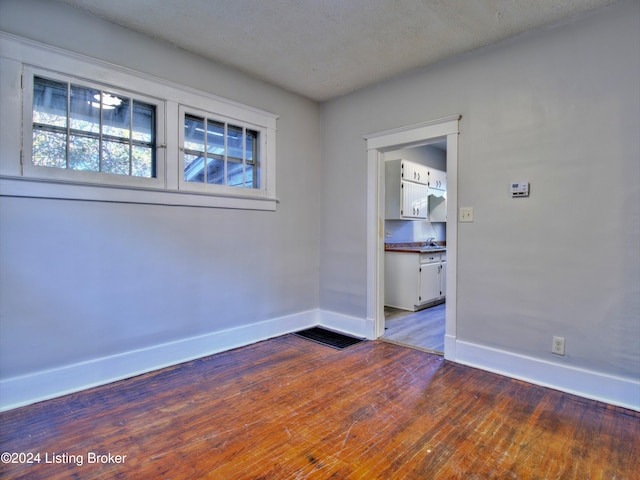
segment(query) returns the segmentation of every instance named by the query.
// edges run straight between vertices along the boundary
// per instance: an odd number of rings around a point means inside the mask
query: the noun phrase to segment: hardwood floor
[[[133,378],[0,414],[0,444],[2,452],[40,454],[40,464],[0,463],[0,478],[170,479],[330,479],[637,479],[639,474],[640,414],[445,361],[443,357],[381,341],[367,341],[340,352],[293,335],[285,336]]]
[[[445,319],[446,303],[438,305],[414,312],[389,307],[385,307],[385,331],[383,338],[392,342],[419,348],[435,353],[444,354]]]

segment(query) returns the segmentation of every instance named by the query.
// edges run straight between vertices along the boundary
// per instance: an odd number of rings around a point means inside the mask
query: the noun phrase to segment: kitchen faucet
[[[436,238],[434,237],[428,237],[426,241],[427,246],[429,246],[435,244]]]

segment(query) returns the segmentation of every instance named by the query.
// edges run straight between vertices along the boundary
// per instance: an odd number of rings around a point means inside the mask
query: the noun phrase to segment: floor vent
[[[308,329],[293,333],[296,335],[323,345],[329,346],[333,348],[341,350],[362,342],[364,341],[364,339],[350,336],[318,327]]]

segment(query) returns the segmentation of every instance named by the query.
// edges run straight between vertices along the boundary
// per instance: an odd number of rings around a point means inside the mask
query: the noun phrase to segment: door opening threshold
[[[381,337],[380,340],[389,343],[401,346],[418,350],[428,353],[434,354],[440,356],[444,356],[444,352],[439,351],[419,346],[401,342]]]

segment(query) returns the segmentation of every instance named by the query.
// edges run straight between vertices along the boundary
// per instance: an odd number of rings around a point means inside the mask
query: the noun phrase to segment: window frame
[[[250,192],[260,192],[262,186],[266,180],[264,168],[261,164],[262,154],[267,148],[266,141],[267,134],[265,129],[259,126],[229,118],[210,112],[200,109],[184,105],[179,105],[179,120],[180,124],[179,137],[179,169],[180,175],[178,181],[180,190],[202,193],[207,193],[211,191],[216,191],[228,194],[243,194],[254,195]],[[187,181],[184,177],[185,153],[185,131],[184,127],[187,116],[192,116],[216,122],[223,123],[227,126],[240,127],[246,130],[252,130],[259,133],[258,144],[258,157],[255,161],[258,167],[258,187],[250,187],[203,183]]]
[[[24,66],[23,71],[22,88],[23,92],[22,139],[22,164],[23,176],[39,179],[114,186],[126,186],[160,188],[165,186],[165,172],[166,164],[165,157],[164,138],[166,129],[164,123],[165,115],[164,101],[110,85],[87,81],[79,78],[28,66]],[[33,112],[34,80],[35,76],[83,87],[104,90],[152,105],[156,108],[155,117],[155,177],[143,177],[59,168],[35,165],[33,161]],[[66,112],[68,120],[70,112]]]
[[[7,196],[184,206],[275,211],[279,201],[276,195],[276,130],[277,115],[174,82],[0,31],[0,103],[2,110],[0,117],[0,196]],[[97,174],[102,177],[119,177],[110,181],[97,181],[76,175],[71,179],[51,171],[61,169],[24,165],[31,163],[32,121],[32,100],[25,97],[34,95],[32,85],[24,85],[25,71],[39,71],[41,76],[54,79],[53,73],[74,84],[76,79],[109,91],[118,92],[140,100],[151,99],[163,108],[156,112],[156,120],[163,123],[156,128],[156,175],[155,179],[106,174]],[[217,118],[223,118],[233,125],[246,125],[261,132],[260,166],[261,182],[258,189],[230,187],[224,188],[210,188],[205,191],[181,188],[182,164],[178,138],[183,127],[179,116],[179,105],[198,105],[200,110],[212,113]],[[73,170],[72,173],[96,173]]]

